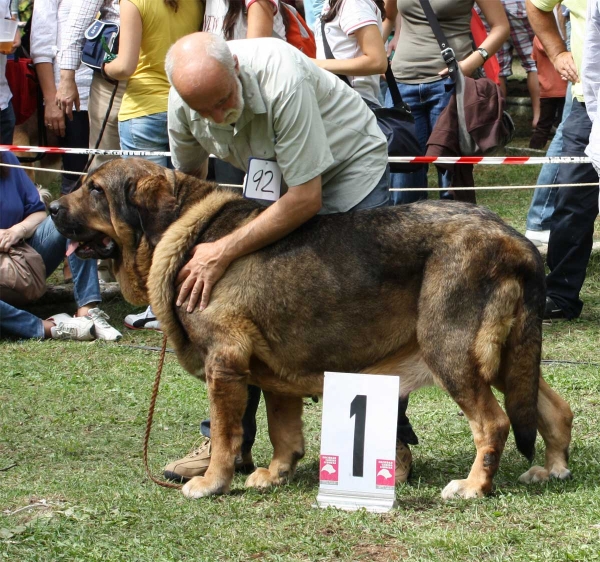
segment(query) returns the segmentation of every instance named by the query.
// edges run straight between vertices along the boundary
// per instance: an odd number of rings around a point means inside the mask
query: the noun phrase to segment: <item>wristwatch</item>
[[[477,50],[482,57],[484,62],[484,63],[488,60],[490,56],[487,50],[481,47],[480,46]]]

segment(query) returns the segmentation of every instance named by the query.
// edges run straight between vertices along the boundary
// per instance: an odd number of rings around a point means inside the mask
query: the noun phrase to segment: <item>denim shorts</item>
[[[167,121],[167,112],[154,114],[140,117],[136,117],[128,120],[119,122],[119,131],[121,150],[135,150],[164,152],[169,151],[169,143]],[[171,167],[170,157],[149,155],[143,157],[146,159],[166,167]]]

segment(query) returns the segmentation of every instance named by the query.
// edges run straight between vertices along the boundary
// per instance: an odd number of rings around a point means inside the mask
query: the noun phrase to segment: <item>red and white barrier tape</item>
[[[440,164],[468,164],[491,165],[536,165],[549,163],[562,164],[576,164],[591,163],[590,157],[583,157],[554,156],[548,157],[519,157],[515,156],[499,157],[438,157],[416,156],[414,157],[389,157],[389,163]],[[58,154],[74,154],[120,156],[171,156],[171,152],[126,150],[111,150],[76,148],[23,146],[13,145],[0,145],[0,151]]]
[[[554,156],[548,157],[516,157],[512,156],[508,157],[468,157],[464,156],[458,157],[433,157],[424,156],[420,157],[389,157],[389,163],[440,164],[505,165],[535,165],[551,163],[560,164],[577,164],[592,163],[589,157],[568,157],[562,156],[558,157]]]
[[[159,156],[170,156],[171,152],[164,152],[140,151],[134,150],[130,151],[77,148],[49,147],[29,146],[11,145],[0,145],[0,152],[27,152],[36,153],[59,154],[73,154],[96,155],[121,156],[146,156],[150,155]]]

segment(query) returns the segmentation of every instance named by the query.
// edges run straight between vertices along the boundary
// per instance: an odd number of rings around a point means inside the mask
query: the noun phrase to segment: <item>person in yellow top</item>
[[[204,4],[199,0],[120,0],[121,29],[118,54],[115,60],[105,64],[104,71],[107,76],[118,81],[128,80],[118,117],[121,150],[168,151],[167,113],[169,85],[164,68],[165,57],[169,48],[181,37],[200,30],[204,13]],[[165,167],[170,164],[167,157],[158,156],[145,157]]]

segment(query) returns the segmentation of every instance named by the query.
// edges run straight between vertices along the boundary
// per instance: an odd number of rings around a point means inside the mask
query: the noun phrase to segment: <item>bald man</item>
[[[275,161],[283,179],[282,195],[255,219],[218,241],[195,246],[191,260],[181,270],[177,281],[182,284],[176,301],[179,307],[189,298],[187,310],[192,312],[198,303],[201,311],[208,305],[211,289],[234,260],[282,238],[318,213],[335,213],[389,205],[387,143],[372,112],[357,93],[332,74],[319,68],[299,51],[281,40],[269,38],[226,41],[214,35],[200,32],[184,37],[171,48],[166,59],[166,72],[172,86],[169,98],[169,136],[173,164],[178,170],[205,178],[209,153],[247,172],[250,160]],[[166,466],[164,473],[167,478],[184,481],[205,472],[210,461],[210,440],[185,457]],[[255,415],[261,392],[249,386],[249,401],[243,421],[244,434],[241,453],[235,463],[239,470],[253,469],[251,451],[256,429]],[[397,461],[397,481],[406,481],[410,468],[410,450],[402,443],[416,443],[417,439],[405,415],[407,401],[399,405]],[[210,427],[207,419],[200,427],[204,435],[210,438]]]
[[[200,311],[208,305],[211,289],[234,260],[280,239],[318,213],[333,213],[388,204],[387,144],[373,114],[358,94],[333,75],[319,68],[299,51],[281,40],[269,38],[228,41],[208,33],[199,32],[185,37],[173,46],[167,56],[166,71],[172,86],[169,99],[169,136],[173,163],[177,169],[204,178],[209,153],[247,172],[250,159],[275,160],[283,176],[283,195],[254,220],[218,241],[197,246],[189,263],[182,269],[178,281],[182,283],[177,302],[179,306],[190,296],[187,308],[191,312],[199,302]]]

